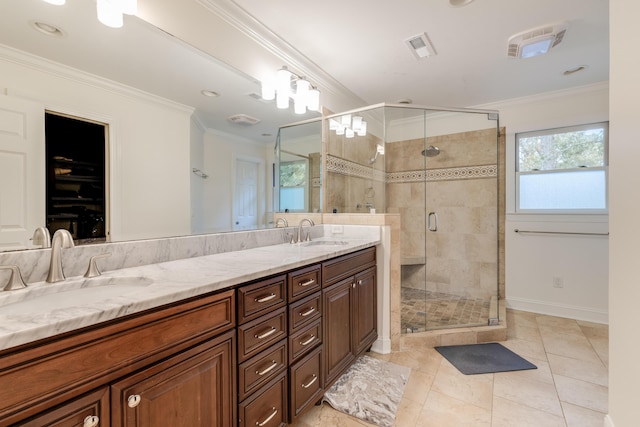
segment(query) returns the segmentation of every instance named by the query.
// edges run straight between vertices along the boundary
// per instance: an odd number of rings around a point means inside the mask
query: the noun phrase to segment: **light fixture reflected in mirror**
[[[366,136],[367,126],[367,122],[363,120],[363,117],[349,114],[345,114],[336,119],[329,119],[329,129],[335,131],[337,135],[345,135],[346,138],[352,138],[356,135],[361,136]]]
[[[275,80],[270,81],[266,80],[261,82],[261,95],[263,100],[269,101],[275,99],[277,108],[282,109],[289,108],[291,98],[294,102],[294,112],[297,114],[303,114],[309,111],[320,111],[320,91],[315,87],[305,78],[297,75],[288,70],[287,66],[284,66],[276,72]]]
[[[105,25],[114,28],[119,28],[123,26],[123,14],[134,15],[137,13],[137,0],[97,0],[97,4],[96,7],[98,20]],[[55,5],[64,5],[66,0],[43,0],[46,2]]]

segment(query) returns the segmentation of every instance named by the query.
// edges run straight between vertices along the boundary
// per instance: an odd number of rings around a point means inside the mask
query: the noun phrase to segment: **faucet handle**
[[[11,269],[11,275],[9,280],[3,290],[6,291],[19,289],[28,287],[23,280],[18,266],[0,266],[0,269]]]
[[[101,275],[101,273],[97,266],[96,261],[97,259],[109,257],[112,255],[110,253],[106,253],[104,254],[96,255],[91,257],[89,263],[88,269],[84,275],[85,278],[91,278],[96,277]]]

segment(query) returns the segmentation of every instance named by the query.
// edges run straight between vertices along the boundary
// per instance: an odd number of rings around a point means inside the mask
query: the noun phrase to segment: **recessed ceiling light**
[[[202,90],[201,93],[203,96],[210,97],[216,97],[220,96],[217,92],[210,90]]]
[[[450,5],[456,7],[465,6],[473,2],[475,0],[449,0]]]
[[[589,67],[585,65],[581,65],[565,70],[562,74],[566,76],[571,75],[578,73],[585,70],[585,69]]]
[[[408,98],[404,98],[396,101],[397,104],[412,104],[412,99]]]
[[[49,36],[57,37],[61,37],[65,35],[65,32],[61,28],[54,25],[39,21],[32,21],[30,23],[33,28],[40,32]]]

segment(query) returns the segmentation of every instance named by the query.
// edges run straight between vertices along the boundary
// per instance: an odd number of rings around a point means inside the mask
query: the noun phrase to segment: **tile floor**
[[[412,371],[396,416],[396,427],[455,426],[517,427],[521,426],[544,427],[602,427],[608,404],[608,327],[604,325],[518,311],[507,310],[508,340],[502,344],[534,363],[539,369],[515,372],[464,376],[430,347],[421,352],[397,352],[386,355],[370,353],[374,357],[411,367]],[[318,427],[322,426],[351,427],[371,426],[367,423],[335,411],[325,403],[312,409],[296,423],[296,427]]]
[[[490,300],[485,300],[478,298],[468,298],[444,293],[428,291],[407,287],[401,287],[401,331],[404,333],[447,328],[454,326],[461,327],[487,325],[490,312]]]

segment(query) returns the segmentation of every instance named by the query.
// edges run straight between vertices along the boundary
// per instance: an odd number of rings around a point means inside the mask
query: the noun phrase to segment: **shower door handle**
[[[430,212],[428,213],[427,224],[428,230],[432,232],[436,232],[438,229],[438,216],[436,212]]]

